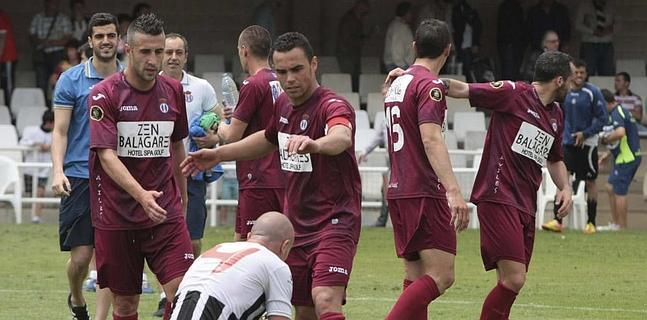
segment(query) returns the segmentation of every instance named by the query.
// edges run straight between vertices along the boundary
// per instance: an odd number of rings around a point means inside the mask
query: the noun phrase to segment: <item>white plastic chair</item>
[[[10,125],[11,123],[11,114],[8,107],[4,105],[0,105],[0,125]]]
[[[366,109],[369,114],[375,114],[379,112],[384,112],[384,96],[380,93],[369,93],[368,96],[367,103],[367,107]]]
[[[46,107],[46,103],[44,94],[40,88],[15,88],[12,94],[11,102],[11,106],[12,112],[16,115],[19,108],[27,106],[29,107],[34,106],[39,106]]]
[[[4,93],[4,89],[0,88],[0,105],[6,105],[6,103]]]
[[[12,125],[0,125],[0,149],[3,147],[17,147],[19,146],[17,133],[16,128]],[[4,151],[0,150],[0,156],[4,156],[9,158],[17,162],[22,162],[23,160],[22,151]]]
[[[545,213],[546,207],[548,203],[554,203],[557,190],[556,186],[552,180],[546,168],[542,168],[542,182],[537,192],[537,200],[536,223],[536,228],[540,230],[542,225],[545,221]]]
[[[465,144],[464,149],[467,150],[475,150],[483,148],[487,131],[478,131],[468,130],[465,134]]]
[[[445,132],[444,138],[446,146],[449,151],[450,160],[453,168],[463,168],[467,167],[467,159],[466,155],[460,154],[454,154],[450,151],[458,149],[458,144],[455,132],[451,130]]]
[[[465,142],[466,132],[469,131],[486,131],[485,122],[485,116],[483,112],[458,112],[454,114],[453,130],[456,134],[457,139],[459,143]]]
[[[317,56],[318,61],[317,72],[321,75],[325,74],[326,73],[339,73],[340,69],[338,61],[336,57],[337,56]]]
[[[360,64],[361,62],[361,73],[380,73],[380,58],[378,57],[361,57]]]
[[[207,72],[225,72],[225,59],[223,55],[211,54],[196,54],[195,57],[194,70],[196,74],[203,74]]]
[[[367,129],[372,130],[370,127],[369,118],[368,113],[364,110],[356,110],[355,113],[355,118],[356,116],[355,123],[357,130],[362,129]]]
[[[20,107],[17,113],[16,122],[16,127],[18,131],[21,135],[25,127],[30,126],[39,126],[42,121],[42,115],[47,109],[43,107],[39,107],[29,106],[31,107],[23,106],[25,107]]]
[[[381,130],[382,125],[385,120],[385,112],[383,111],[379,111],[375,113],[374,112],[373,128],[375,129],[379,129]],[[369,114],[370,116],[370,112],[367,111]]]
[[[572,196],[573,204],[572,210],[567,217],[567,224],[570,228],[579,230],[583,230],[585,226],[587,219],[587,204],[585,188],[585,182],[580,180],[576,193]]]
[[[447,108],[446,119],[449,124],[454,125],[454,114],[460,112],[474,112],[476,110],[470,107],[469,100],[465,99],[458,99],[446,97]]]
[[[366,148],[370,143],[373,137],[374,132],[373,129],[367,128],[362,128],[364,129],[357,128],[355,134],[355,151],[362,151],[366,149]]]
[[[369,93],[380,93],[383,84],[386,77],[386,75],[384,74],[375,73],[373,74],[364,73],[359,75],[359,90],[360,98],[362,103],[367,103]]]
[[[327,73],[323,74],[322,73],[321,82],[322,85],[329,88],[335,92],[339,93],[344,92],[352,92],[351,74],[346,73]]]
[[[358,93],[354,92],[338,92],[338,94],[346,99],[356,111],[360,111],[360,99]]]
[[[0,201],[7,201],[11,203],[14,209],[15,215],[15,220],[17,224],[22,224],[22,200],[21,202],[22,194],[21,181],[18,167],[15,161],[5,156],[0,156]],[[13,185],[12,193],[8,193],[11,190],[10,185]]]

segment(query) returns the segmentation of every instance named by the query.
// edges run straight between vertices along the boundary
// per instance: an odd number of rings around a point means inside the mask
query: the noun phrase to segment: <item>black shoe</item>
[[[166,300],[166,298],[162,298],[158,303],[158,310],[153,313],[153,316],[156,317],[163,317],[165,312]]]
[[[68,306],[73,317],[72,319],[75,320],[90,320],[90,317],[87,310],[87,305],[81,306],[76,307],[72,305],[71,298],[71,292],[68,296],[67,300]]]

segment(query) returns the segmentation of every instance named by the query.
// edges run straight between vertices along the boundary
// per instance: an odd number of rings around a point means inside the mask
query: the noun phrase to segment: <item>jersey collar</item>
[[[102,79],[104,79],[104,77],[97,73],[97,72],[92,63],[94,57],[90,57],[85,63],[84,68],[84,73],[87,78]],[[117,67],[117,72],[119,72],[123,71],[124,67],[122,63],[117,59],[116,61]]]

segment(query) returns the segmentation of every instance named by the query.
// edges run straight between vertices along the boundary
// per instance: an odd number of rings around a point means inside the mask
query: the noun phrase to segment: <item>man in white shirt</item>
[[[414,53],[411,46],[413,39],[413,34],[409,24],[413,20],[412,5],[408,2],[400,2],[396,8],[396,16],[389,25],[386,34],[383,61],[387,71],[388,72],[398,67],[405,69],[414,61]]]
[[[164,56],[161,74],[175,79],[181,82],[185,96],[188,125],[191,126],[195,119],[200,117],[203,113],[214,110],[219,102],[214,89],[206,80],[190,75],[184,71],[188,56],[188,43],[185,37],[176,33],[169,33],[166,37]],[[201,242],[204,232],[206,217],[206,189],[207,183],[201,178],[196,180],[188,176],[187,181],[188,204],[186,215],[186,222],[192,242],[193,252],[197,257],[201,251]],[[211,148],[215,146],[217,141],[212,140],[217,136],[208,132],[206,137],[193,137],[194,140],[200,148]],[[164,313],[164,308],[166,300],[162,290],[158,311],[154,314],[161,317]],[[189,151],[188,137],[185,142],[187,155]]]
[[[39,126],[29,126],[25,127],[20,141],[20,145],[32,147],[36,150],[28,152],[25,157],[25,162],[40,162],[47,163],[51,162],[51,155],[50,151],[52,136],[52,130],[54,126],[54,113],[50,110],[46,110],[42,116],[42,124]],[[25,179],[25,191],[33,196],[32,183],[32,179],[38,178],[36,194],[37,197],[43,197],[45,192],[45,188],[50,172],[49,168],[35,168],[26,170],[24,177]],[[42,208],[42,204],[36,203],[32,223],[39,223],[41,218]]]
[[[290,269],[285,262],[294,240],[294,231],[289,219],[279,212],[267,212],[257,219],[246,242],[234,242],[220,244],[207,251],[196,260],[185,275],[179,287],[171,320],[203,319],[208,315],[210,319],[258,319],[264,312],[267,320],[291,320],[292,309],[290,300],[292,295],[292,279]]]

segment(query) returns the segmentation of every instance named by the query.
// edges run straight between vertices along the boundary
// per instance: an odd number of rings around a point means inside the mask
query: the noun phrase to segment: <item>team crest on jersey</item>
[[[503,82],[501,81],[493,81],[495,82],[490,82],[490,86],[495,89],[499,89],[503,86]]]
[[[554,132],[557,132],[558,128],[557,121],[556,119],[550,119],[551,125],[552,128]]]
[[[167,103],[167,99],[165,98],[160,98],[159,100],[160,104],[159,107],[161,112],[164,113],[168,113],[169,109],[169,105]]]
[[[442,91],[439,88],[435,87],[430,90],[429,95],[430,99],[437,102],[441,101],[443,97]]]
[[[308,125],[308,123],[306,119],[302,119],[300,123],[300,129],[302,130],[306,130],[306,129]]]
[[[187,103],[191,103],[193,100],[193,96],[191,91],[185,91],[185,98]]]
[[[101,121],[104,115],[102,108],[96,105],[93,105],[91,108],[90,112],[90,116],[92,120],[99,121]]]

